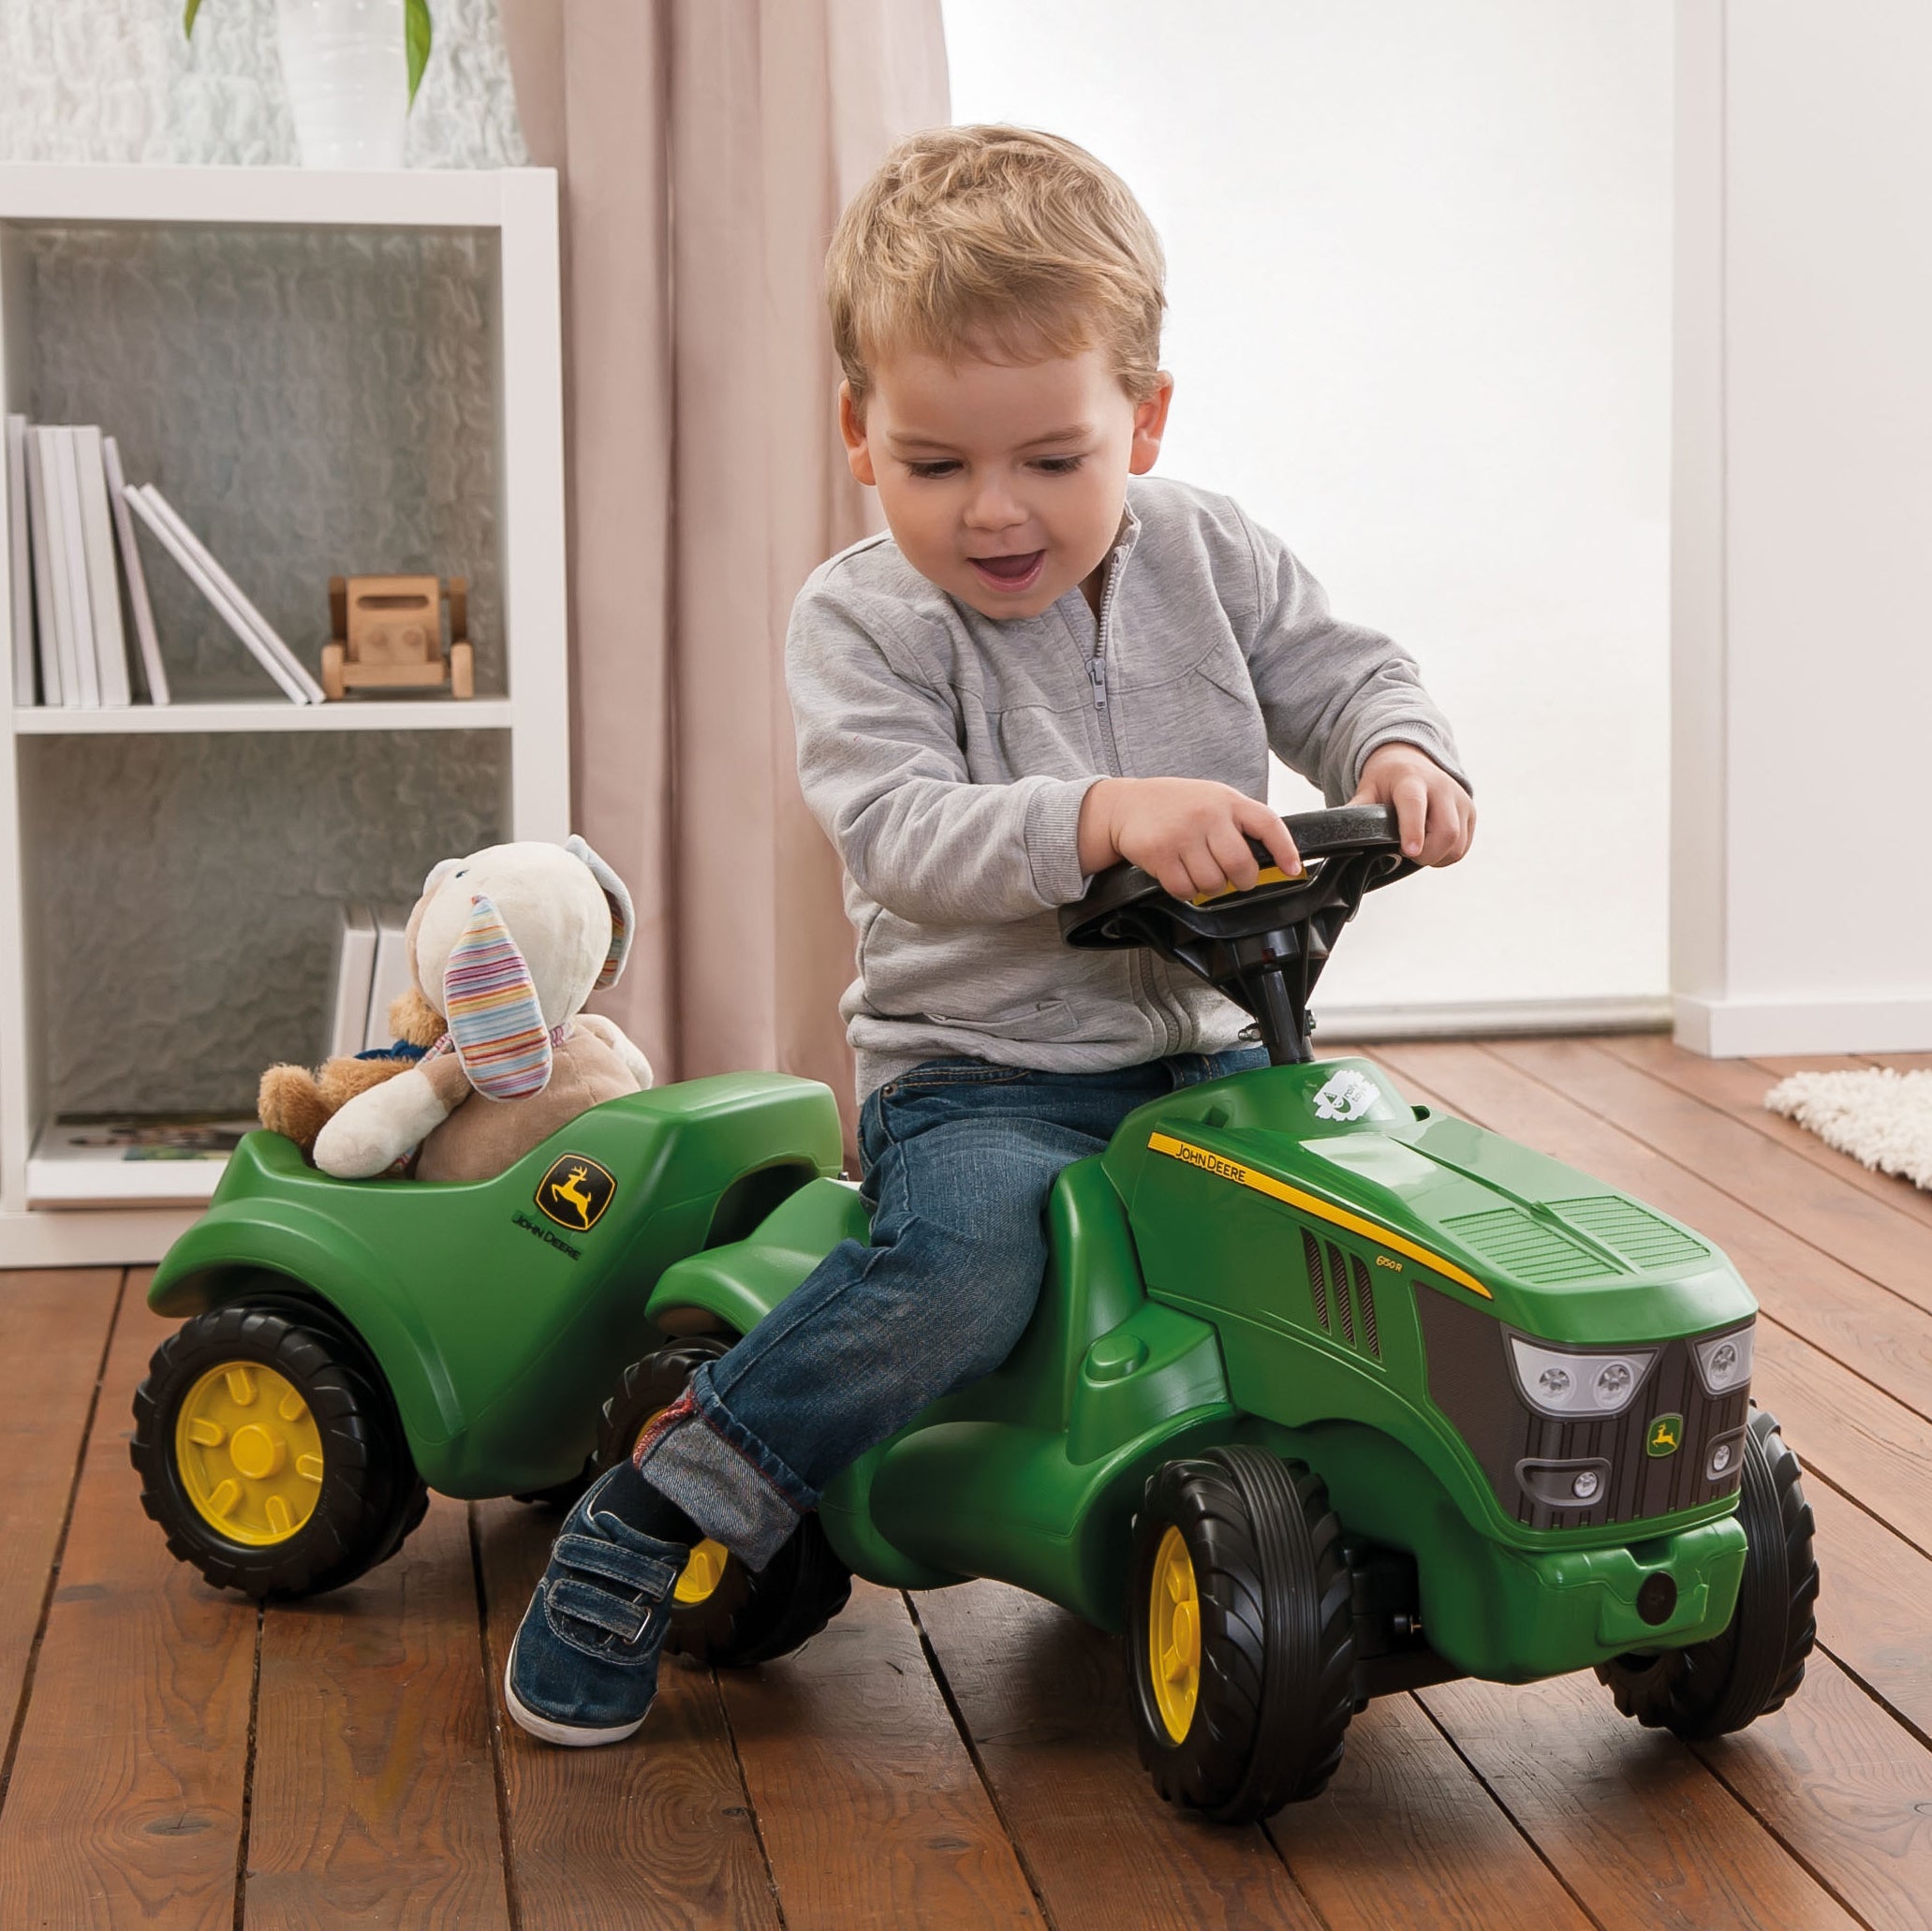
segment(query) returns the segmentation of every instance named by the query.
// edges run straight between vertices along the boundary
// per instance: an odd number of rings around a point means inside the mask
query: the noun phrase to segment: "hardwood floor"
[[[1628,1189],[1711,1235],[1736,1260],[1762,1304],[1756,1390],[1805,1462],[1822,1568],[1819,1649],[1799,1696],[1738,1737],[1691,1748],[1626,1722],[1588,1674],[1515,1689],[1465,1681],[1377,1702],[1351,1726],[1344,1767],[1324,1797],[1245,1830],[1205,1826],[1161,1805],[1134,1758],[1115,1644],[1041,1601],[988,1583],[909,1597],[859,1585],[848,1611],[794,1659],[716,1676],[675,1662],[640,1742],[597,1752],[548,1749],[501,1721],[495,1676],[556,1523],[519,1504],[436,1501],[401,1555],[346,1591],[260,1612],[174,1563],[141,1511],[127,1452],[130,1393],[167,1327],[144,1310],[144,1276],[108,1269],[0,1275],[0,1340],[13,1389],[0,1418],[0,1708],[11,1714],[0,1776],[0,1927],[11,1931],[135,1925],[556,1931],[640,1926],[785,1927],[1050,1926],[1058,1931],[1209,1927],[1932,1927],[1932,1196],[1858,1168],[1760,1103],[1785,1063],[1705,1062],[1652,1036],[1390,1045],[1374,1053],[1410,1098],[1488,1125]]]

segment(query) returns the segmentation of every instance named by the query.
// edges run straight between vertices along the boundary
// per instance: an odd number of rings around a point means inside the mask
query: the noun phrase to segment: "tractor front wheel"
[[[135,1397],[131,1459],[142,1477],[142,1509],[162,1526],[170,1554],[194,1566],[211,1584],[258,1598],[313,1595],[343,1585],[389,1557],[422,1518],[428,1502],[390,1398],[376,1372],[327,1319],[306,1322],[292,1311],[231,1305],[193,1318],[157,1348]]]
[[[735,1668],[772,1660],[796,1650],[843,1609],[850,1595],[851,1573],[834,1554],[815,1513],[805,1517],[764,1569],[756,1572],[720,1544],[708,1540],[696,1545],[675,1588],[667,1648],[704,1664]],[[696,1367],[727,1352],[731,1343],[725,1336],[693,1335],[669,1345],[627,1368],[618,1391],[604,1406],[596,1459],[599,1473],[629,1457],[646,1426],[680,1395]]]
[[[1693,1741],[1733,1732],[1779,1707],[1800,1686],[1816,1635],[1815,1606],[1820,1578],[1813,1548],[1814,1516],[1803,1495],[1798,1458],[1783,1442],[1775,1417],[1754,1409],[1746,1434],[1738,1513],[1747,1537],[1745,1566],[1733,1619],[1718,1635],[1684,1648],[1623,1655],[1596,1669],[1622,1714]]]
[[[1338,1764],[1354,1703],[1351,1580],[1323,1483],[1307,1467],[1245,1446],[1162,1465],[1148,1481],[1139,1516],[1127,1613],[1130,1708],[1143,1760],[1162,1797],[1222,1821],[1251,1821],[1322,1791]]]

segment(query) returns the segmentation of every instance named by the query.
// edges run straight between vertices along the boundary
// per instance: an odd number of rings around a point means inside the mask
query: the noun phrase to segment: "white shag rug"
[[[1798,1073],[1786,1078],[1765,1096],[1765,1108],[1792,1118],[1869,1169],[1905,1177],[1920,1187],[1932,1191],[1932,1069],[1902,1073],[1887,1069],[1866,1070]]]

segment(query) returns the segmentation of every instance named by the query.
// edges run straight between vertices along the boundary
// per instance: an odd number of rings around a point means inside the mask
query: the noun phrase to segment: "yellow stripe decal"
[[[1149,1136],[1150,1148],[1213,1174],[1245,1186],[1409,1257],[1485,1299],[1494,1299],[1490,1290],[1463,1269],[1381,1225],[1327,1202],[1261,1172],[1158,1131]]]

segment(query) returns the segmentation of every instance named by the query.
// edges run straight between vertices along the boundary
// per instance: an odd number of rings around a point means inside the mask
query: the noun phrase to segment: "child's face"
[[[1128,397],[1100,348],[1019,364],[969,358],[951,362],[927,353],[903,353],[875,368],[863,420],[841,389],[841,426],[853,476],[878,489],[887,523],[907,560],[927,579],[982,614],[996,619],[1035,616],[1077,584],[1096,600],[1099,572],[1119,530],[1128,476],[1151,470],[1158,451],[1172,384],[1164,376],[1155,395],[1137,405]]]

